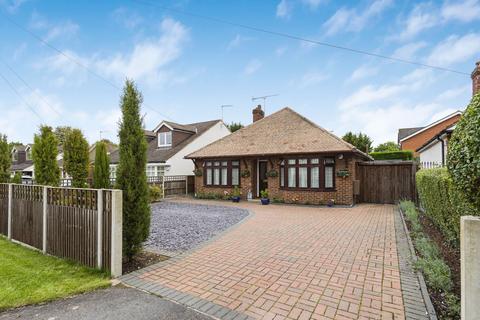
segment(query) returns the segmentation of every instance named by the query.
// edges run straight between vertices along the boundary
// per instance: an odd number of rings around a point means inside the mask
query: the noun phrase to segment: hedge
[[[369,155],[373,157],[376,160],[413,160],[413,152],[409,150],[404,150],[400,151],[396,151],[376,152],[371,152]]]
[[[445,240],[454,246],[458,246],[460,234],[460,217],[464,215],[476,215],[480,214],[476,210],[465,198],[462,192],[455,188],[454,184],[446,168],[435,168],[431,169],[423,169],[417,172],[416,177],[417,188],[421,204],[425,210],[425,213],[439,229],[443,233]]]

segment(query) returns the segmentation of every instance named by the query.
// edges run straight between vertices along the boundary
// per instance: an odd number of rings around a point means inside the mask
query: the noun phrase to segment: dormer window
[[[158,135],[158,146],[161,147],[171,147],[172,145],[172,132],[170,131],[166,132],[160,132]]]

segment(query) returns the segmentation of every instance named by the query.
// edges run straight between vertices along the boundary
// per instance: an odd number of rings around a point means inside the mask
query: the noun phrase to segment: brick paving
[[[239,205],[251,211],[252,215],[243,222],[207,244],[188,253],[122,277],[125,284],[140,288],[179,302],[217,318],[229,319],[405,319],[405,311],[396,241],[395,222],[395,207],[391,205],[359,205],[352,208],[321,208],[279,205],[262,206],[258,204],[244,202]]]

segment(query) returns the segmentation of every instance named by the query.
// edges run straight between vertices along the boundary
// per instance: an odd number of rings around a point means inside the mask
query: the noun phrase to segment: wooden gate
[[[401,200],[411,200],[416,202],[417,196],[415,180],[415,176],[417,169],[417,164],[412,161],[372,161],[368,162],[361,162],[357,163],[356,172],[356,178],[359,184],[359,192],[357,196],[357,202],[391,204],[396,203]]]

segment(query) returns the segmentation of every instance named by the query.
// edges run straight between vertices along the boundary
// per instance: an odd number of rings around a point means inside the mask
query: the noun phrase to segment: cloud
[[[101,73],[114,78],[121,79],[128,77],[137,80],[142,79],[146,79],[150,81],[162,80],[162,70],[169,64],[179,58],[182,52],[183,46],[189,35],[187,28],[181,23],[170,18],[166,18],[161,22],[160,31],[160,35],[158,38],[146,40],[135,45],[132,52],[128,54],[117,54],[113,57],[95,60],[95,65]]]
[[[359,81],[357,80],[364,79],[375,75],[378,73],[378,69],[379,68],[365,65],[360,66],[360,67],[353,71],[351,76],[347,79],[347,83],[350,82]]]
[[[438,44],[431,52],[427,60],[428,64],[447,66],[458,62],[462,62],[480,53],[480,33],[470,33],[462,36],[454,35],[450,36]]]
[[[318,8],[322,3],[327,2],[324,0],[302,0],[302,3],[307,6],[311,9],[314,10]]]
[[[87,80],[88,72],[85,68],[92,68],[92,59],[82,57],[72,51],[67,49],[62,52],[65,54],[59,53],[48,57],[34,66],[38,69],[44,69],[55,76],[49,75],[49,78],[52,83],[57,86],[62,87],[66,85],[77,85],[82,84]],[[78,64],[74,62],[75,60]]]
[[[436,101],[440,101],[439,102],[447,100],[452,100],[457,98],[463,95],[465,95],[469,96],[471,93],[471,85],[466,85],[468,86],[464,86],[456,88],[449,89],[441,93],[436,99]]]
[[[239,34],[237,34],[234,39],[231,40],[227,46],[227,50],[231,50],[240,46],[244,43],[249,41],[253,40],[253,38],[247,37],[245,37]]]
[[[54,40],[58,38],[70,38],[77,34],[79,29],[79,25],[69,20],[57,23],[53,23],[49,21],[44,17],[37,12],[33,12],[30,21],[30,26],[35,29],[41,30],[46,32],[46,35],[42,38],[46,41],[50,41]]]
[[[398,39],[403,40],[412,38],[421,32],[425,30],[433,27],[440,23],[439,17],[436,11],[430,3],[422,3],[417,5],[416,5],[409,15],[405,22],[403,27],[403,31],[398,35]]]
[[[454,2],[450,1],[444,2],[442,7],[441,12],[442,17],[446,20],[457,20],[463,22],[470,22],[480,18],[480,1],[476,0],[467,0],[462,2],[456,1]]]
[[[247,75],[251,75],[257,72],[262,66],[262,62],[257,59],[252,59],[254,60],[249,61],[245,68],[244,69],[244,74]]]
[[[389,7],[393,3],[392,0],[375,0],[361,12],[357,9],[352,8],[348,9],[344,7],[336,11],[334,15],[329,18],[324,24],[325,32],[325,36],[331,36],[341,32],[361,32],[365,26]]]
[[[287,0],[281,0],[278,4],[276,8],[276,15],[278,18],[289,19],[291,15],[292,6],[291,5]]]
[[[410,60],[410,59],[414,59],[417,52],[427,46],[427,43],[423,41],[417,41],[419,42],[415,42],[409,43],[398,48],[394,51],[393,56],[393,57]]]
[[[127,9],[128,8],[121,7],[114,10],[111,15],[114,21],[122,25],[128,29],[133,29],[137,27],[143,22],[143,18],[137,13]]]
[[[17,12],[17,10],[28,0],[0,0],[0,6],[2,6],[6,9],[8,13],[12,14]]]

